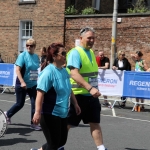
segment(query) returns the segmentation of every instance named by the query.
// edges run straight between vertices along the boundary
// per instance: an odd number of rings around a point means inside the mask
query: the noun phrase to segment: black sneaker
[[[107,107],[111,105],[108,103],[104,103],[101,105]]]

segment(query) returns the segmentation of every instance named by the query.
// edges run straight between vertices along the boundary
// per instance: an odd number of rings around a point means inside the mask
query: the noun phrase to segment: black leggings
[[[67,140],[68,133],[67,126],[67,118],[59,118],[61,117],[45,114],[43,115],[41,115],[41,121],[40,123],[44,134],[46,139],[47,143],[42,146],[42,149],[45,150],[57,150],[59,147],[64,146]]]

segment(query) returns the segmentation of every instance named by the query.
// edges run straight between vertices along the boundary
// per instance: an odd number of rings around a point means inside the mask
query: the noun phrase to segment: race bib
[[[3,112],[4,111],[0,110],[0,137],[2,137],[6,131],[7,129],[7,122],[6,117]]]
[[[97,89],[98,89],[98,81],[97,77],[90,77],[89,80],[89,84],[93,87]]]
[[[30,75],[29,80],[36,81],[37,81],[38,77],[38,70],[33,71],[32,69],[30,72]]]

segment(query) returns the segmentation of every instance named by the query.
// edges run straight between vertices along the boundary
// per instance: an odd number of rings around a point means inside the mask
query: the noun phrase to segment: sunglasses
[[[66,53],[67,52],[63,51],[60,53],[62,56],[66,56]],[[58,54],[59,54],[59,53],[58,52]]]
[[[125,56],[125,54],[122,54],[122,56]]]
[[[94,29],[92,28],[85,27],[87,28],[84,28],[80,30],[80,34],[84,33],[85,32],[93,30],[94,32]]]
[[[30,45],[26,44],[26,47],[29,47],[29,45],[32,49],[34,46],[35,45]]]

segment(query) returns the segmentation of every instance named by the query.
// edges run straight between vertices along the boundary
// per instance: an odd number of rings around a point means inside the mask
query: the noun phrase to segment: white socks
[[[104,145],[99,145],[101,146],[97,146],[98,150],[105,150],[105,149]]]

